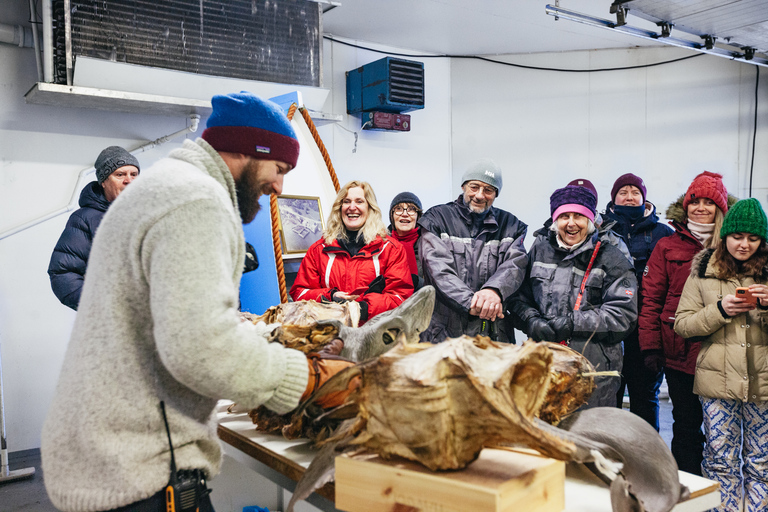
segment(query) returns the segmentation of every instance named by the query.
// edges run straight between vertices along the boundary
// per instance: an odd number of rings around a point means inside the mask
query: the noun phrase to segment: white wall
[[[748,170],[750,165],[756,67],[713,56],[702,55],[682,62],[632,70],[585,73],[565,73],[524,69],[473,60],[457,60],[452,65],[453,188],[458,190],[461,175],[472,162],[482,157],[493,157],[504,171],[504,188],[495,204],[514,213],[530,226],[529,237],[549,215],[549,194],[578,176],[592,180],[598,190],[600,210],[610,201],[610,188],[617,177],[629,171],[643,177],[648,189],[648,199],[656,204],[662,217],[667,206],[685,191],[694,176],[704,170],[722,173],[728,191],[739,197],[747,197]],[[573,69],[594,69],[636,66],[695,55],[688,51],[667,47],[625,50],[610,50],[507,56],[499,59],[530,66]],[[763,67],[760,85],[758,130],[752,194],[768,207],[768,83],[768,71]]]

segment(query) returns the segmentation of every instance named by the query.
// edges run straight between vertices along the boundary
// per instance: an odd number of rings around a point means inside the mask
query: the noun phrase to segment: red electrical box
[[[363,124],[362,128],[366,130],[404,131],[410,131],[410,115],[406,114],[381,112],[369,112],[363,114]]]

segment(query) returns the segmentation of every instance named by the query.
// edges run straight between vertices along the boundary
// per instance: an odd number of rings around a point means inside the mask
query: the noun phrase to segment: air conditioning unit
[[[364,112],[378,112],[401,113],[424,108],[424,65],[420,62],[387,57],[346,72],[347,114],[353,114]]]
[[[317,87],[322,86],[322,37],[320,4],[306,0],[255,2],[251,0],[228,0],[224,2],[203,2],[199,0],[53,0],[54,50],[54,83],[70,84],[77,58],[81,56],[117,62],[223,77]]]

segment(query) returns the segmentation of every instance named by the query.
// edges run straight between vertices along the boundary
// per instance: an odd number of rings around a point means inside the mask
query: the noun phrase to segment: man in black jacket
[[[83,281],[94,235],[111,202],[115,200],[125,187],[138,176],[140,169],[138,160],[122,147],[110,146],[100,153],[94,165],[97,181],[91,182],[82,189],[79,201],[80,208],[71,215],[54,249],[49,265],[48,271],[53,291],[62,304],[76,310],[79,304]]]

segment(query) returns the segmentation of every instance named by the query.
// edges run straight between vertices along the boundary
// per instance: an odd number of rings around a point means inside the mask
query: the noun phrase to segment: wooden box
[[[462,470],[456,471],[433,472],[418,464],[403,460],[389,461],[378,458],[359,460],[343,457],[336,457],[336,473],[335,504],[337,508],[349,512],[562,512],[564,508],[565,466],[563,462],[543,457],[533,452],[499,449],[484,449],[477,460]]]

